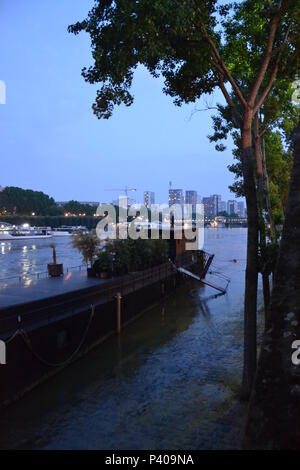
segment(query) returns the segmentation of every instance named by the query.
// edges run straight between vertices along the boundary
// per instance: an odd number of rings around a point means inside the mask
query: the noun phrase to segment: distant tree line
[[[227,211],[219,211],[218,214],[218,216],[222,216],[228,218],[240,218],[239,214],[235,213],[231,213],[230,215]]]
[[[72,200],[63,205],[58,205],[53,198],[40,191],[27,190],[16,187],[7,187],[0,192],[0,211],[1,215],[44,216],[62,216],[65,214],[78,216],[80,215],[93,216],[98,206],[87,204],[83,204],[77,201]]]
[[[60,207],[60,208],[64,214],[67,213],[71,214],[80,215],[93,216],[97,210],[97,206],[96,205],[84,204],[74,200],[72,200]]]

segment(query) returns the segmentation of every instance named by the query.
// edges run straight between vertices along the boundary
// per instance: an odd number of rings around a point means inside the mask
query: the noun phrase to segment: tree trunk
[[[260,255],[261,259],[260,268],[262,275],[263,289],[265,320],[266,321],[267,316],[267,311],[270,299],[270,290],[269,275],[266,269],[266,224],[264,214],[264,208],[267,212],[267,217],[270,223],[272,242],[273,240],[273,226],[268,181],[268,177],[265,158],[265,152],[264,143],[262,150],[260,132],[260,125],[258,113],[256,113],[254,119],[254,133],[255,149],[257,172],[257,181],[258,179],[257,191],[259,224],[259,235]]]
[[[263,218],[262,213],[260,213],[260,223],[259,236],[260,252],[261,260],[260,267],[262,276],[263,290],[264,306],[265,320],[265,324],[267,320],[267,313],[270,300],[270,290],[269,273],[267,270],[266,261],[266,236],[265,221]]]
[[[264,305],[265,319],[265,323],[266,325],[268,308],[270,300],[270,285],[269,276],[268,274],[264,272],[262,275],[263,287]]]
[[[251,112],[246,111],[242,133],[242,164],[244,183],[244,190],[246,199],[248,224],[247,251],[247,260],[245,278],[244,318],[244,358],[243,371],[242,394],[242,399],[248,399],[249,397],[254,378],[256,367],[256,322],[257,300],[258,262],[258,219],[257,202],[252,155],[252,135],[251,130],[252,116]]]
[[[256,378],[250,404],[248,420],[246,431],[245,447],[250,448],[273,449],[300,449],[300,365],[292,361],[292,353],[297,352],[293,344],[294,340],[300,340],[300,325],[299,321],[300,313],[300,236],[300,125],[295,135],[295,145],[294,160],[280,248],[274,279],[274,285],[268,314],[267,327],[262,345]]]
[[[264,305],[265,323],[266,325],[267,320],[267,316],[268,308],[270,300],[270,285],[269,274],[266,269],[266,265],[262,265],[262,275],[263,291]],[[260,250],[261,254],[264,254],[266,249],[266,237],[264,221],[262,221],[263,227],[263,229],[261,226],[260,233]],[[265,259],[264,255],[263,258]]]
[[[262,202],[263,186],[263,172],[262,159],[260,143],[259,126],[259,122],[258,113],[256,113],[254,119],[254,142],[256,161],[257,184],[257,186],[259,202]]]
[[[264,184],[264,188],[266,199],[266,206],[269,219],[270,227],[271,239],[272,243],[276,243],[276,233],[271,207],[270,193],[269,184],[269,180],[268,176],[266,162],[265,149],[265,145],[264,136],[262,139],[261,153],[262,157],[263,178]]]

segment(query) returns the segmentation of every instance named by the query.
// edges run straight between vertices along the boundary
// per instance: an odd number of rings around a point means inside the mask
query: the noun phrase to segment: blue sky
[[[166,202],[169,180],[175,188],[196,189],[202,197],[216,192],[228,200],[234,197],[228,190],[228,186],[234,179],[228,171],[226,166],[232,162],[231,143],[224,153],[217,153],[206,137],[211,133],[211,111],[199,112],[190,117],[195,105],[179,107],[175,107],[171,99],[162,93],[162,80],[151,78],[145,69],[139,67],[135,76],[133,89],[135,101],[133,106],[116,108],[113,116],[109,121],[98,120],[94,115],[91,108],[96,92],[96,87],[86,83],[81,75],[81,68],[91,63],[89,36],[84,33],[76,36],[67,33],[67,26],[85,17],[93,2],[89,0],[0,0],[0,40],[1,46],[0,79],[5,81],[7,90],[7,104],[0,106],[0,142],[1,162],[0,185],[12,185],[44,191],[58,200],[70,199],[104,201],[116,198],[118,193],[103,191],[107,188],[121,188],[127,185],[138,189],[137,199],[142,200],[143,190],[155,190],[157,202]],[[213,104],[222,100],[221,94],[217,93],[209,100]],[[200,102],[196,106],[200,108],[206,106]]]

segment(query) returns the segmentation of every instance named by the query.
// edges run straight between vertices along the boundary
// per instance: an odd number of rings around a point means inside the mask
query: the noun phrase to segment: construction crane
[[[125,188],[113,189],[105,189],[105,191],[124,191],[126,196],[127,198],[128,196],[128,192],[135,192],[138,190],[135,188],[128,188],[126,185]]]

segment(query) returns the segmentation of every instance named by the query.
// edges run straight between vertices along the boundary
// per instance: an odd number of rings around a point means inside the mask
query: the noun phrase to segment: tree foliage
[[[0,212],[4,215],[9,214],[29,216],[33,214],[36,216],[57,216],[62,215],[66,212],[76,216],[85,214],[87,216],[93,216],[97,209],[97,205],[87,204],[72,200],[66,203],[62,206],[58,205],[53,198],[39,191],[27,190],[17,187],[7,187],[0,191]]]
[[[168,258],[168,244],[166,240],[158,239],[160,240],[144,239],[139,238],[135,240],[130,239],[111,241],[105,246],[105,250],[111,254],[113,259],[113,273],[116,275],[122,275],[130,272],[141,271],[156,266],[165,262]]]
[[[214,43],[240,89],[244,90],[250,82],[254,82],[267,46],[270,23],[282,8],[282,20],[278,27],[273,49],[280,54],[280,70],[290,75],[296,73],[299,56],[299,29],[300,7],[298,2],[249,0],[234,3],[214,0],[97,0],[85,20],[69,26],[69,32],[76,34],[85,30],[90,36],[94,64],[88,68],[84,67],[82,73],[87,82],[100,85],[93,108],[94,112],[98,118],[110,118],[115,105],[124,104],[129,107],[133,101],[131,90],[134,71],[140,63],[154,76],[162,75],[165,83],[164,91],[174,98],[176,104],[193,102],[205,94],[210,94],[220,84],[219,65],[213,57],[210,40]],[[269,69],[265,73],[261,88],[266,87],[276,63],[278,56],[274,51]]]
[[[37,215],[58,215],[60,212],[53,198],[39,191],[26,190],[16,187],[7,187],[0,192],[0,212],[5,213],[27,215],[34,213]]]
[[[84,214],[88,216],[93,216],[97,209],[97,205],[85,204],[74,200],[70,200],[62,206],[62,211],[65,213],[70,213],[75,215]]]
[[[73,247],[77,249],[81,252],[83,261],[86,264],[90,263],[91,268],[92,267],[100,245],[100,241],[96,235],[94,230],[90,233],[81,232],[72,234],[72,243]]]

